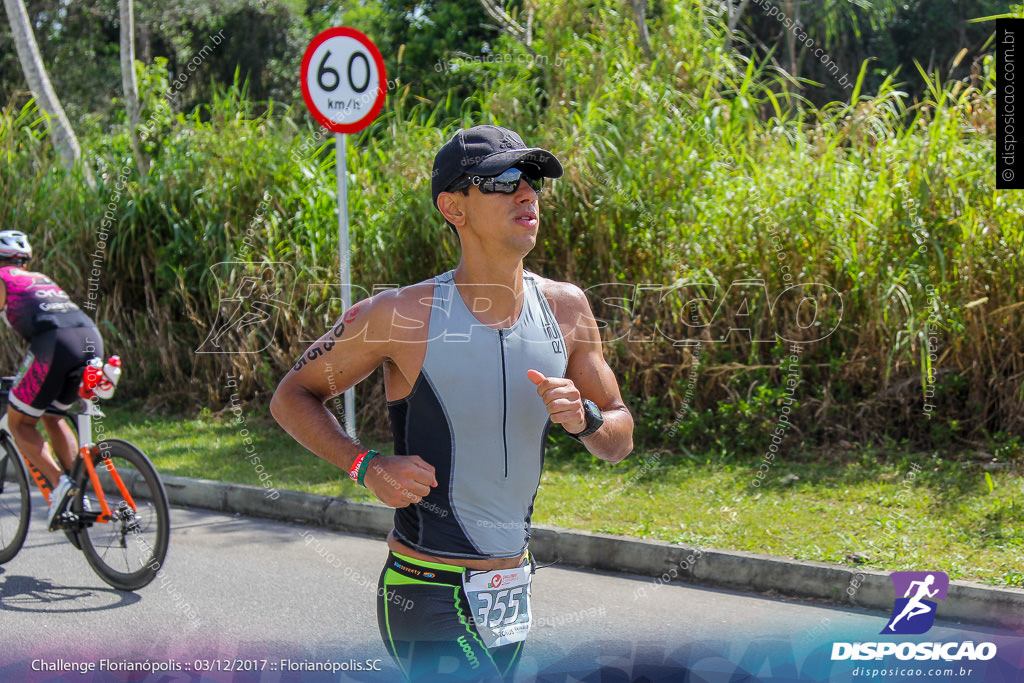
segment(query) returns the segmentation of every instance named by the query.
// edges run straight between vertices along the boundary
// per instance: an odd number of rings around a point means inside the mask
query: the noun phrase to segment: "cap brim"
[[[496,175],[517,164],[527,163],[540,169],[542,176],[550,178],[560,178],[563,174],[563,168],[554,154],[549,151],[539,148],[521,148],[497,153],[489,156],[478,164],[465,170],[466,175]]]

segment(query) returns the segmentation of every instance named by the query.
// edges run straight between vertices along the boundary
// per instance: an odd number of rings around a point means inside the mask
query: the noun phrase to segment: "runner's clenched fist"
[[[561,425],[569,434],[577,434],[586,428],[586,421],[581,394],[572,380],[556,377],[547,377],[535,370],[529,370],[527,374],[529,378],[537,387],[538,393],[544,402],[551,417],[552,422]]]

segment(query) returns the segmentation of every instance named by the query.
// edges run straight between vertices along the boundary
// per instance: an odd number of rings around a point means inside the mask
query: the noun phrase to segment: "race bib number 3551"
[[[519,568],[476,573],[470,578],[463,578],[463,584],[478,632],[487,647],[492,648],[525,640],[531,625],[530,594],[530,567],[526,566]]]

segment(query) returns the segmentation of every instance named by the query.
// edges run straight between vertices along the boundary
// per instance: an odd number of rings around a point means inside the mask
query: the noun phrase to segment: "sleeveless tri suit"
[[[521,314],[511,327],[497,330],[481,324],[468,308],[449,271],[435,278],[426,352],[421,371],[408,397],[388,403],[396,455],[417,454],[434,467],[438,486],[419,504],[395,510],[395,538],[426,555],[458,559],[520,558],[527,549],[533,505],[540,479],[550,415],[526,371],[533,368],[546,376],[564,377],[567,361],[564,338],[534,275],[524,272],[524,301]],[[474,627],[462,583],[463,567],[426,562],[391,553],[378,585],[378,619],[383,642],[406,676],[414,680],[510,680],[522,651],[522,642],[487,648]]]

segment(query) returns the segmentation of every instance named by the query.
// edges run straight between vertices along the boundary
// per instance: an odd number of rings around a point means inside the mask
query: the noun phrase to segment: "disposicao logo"
[[[896,599],[890,620],[880,633],[885,634],[917,635],[926,633],[933,626],[937,607],[937,600],[945,600],[949,585],[949,579],[945,573],[936,571],[930,572],[903,571],[891,573],[890,578],[894,586]]]
[[[896,597],[890,618],[880,634],[885,635],[918,635],[926,633],[934,624],[938,600],[945,600],[949,585],[949,578],[945,573],[937,571],[916,572],[915,571],[893,572],[889,577],[893,583]],[[879,642],[833,643],[831,660],[880,660],[888,656],[894,656],[900,660],[986,661],[995,657],[997,653],[996,644],[989,642],[976,643],[972,641],[955,642]]]

